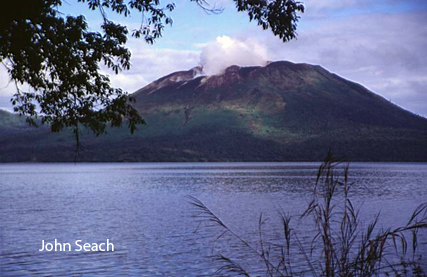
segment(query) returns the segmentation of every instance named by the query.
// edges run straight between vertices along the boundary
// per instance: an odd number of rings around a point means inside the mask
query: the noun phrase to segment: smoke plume
[[[267,52],[267,48],[254,39],[250,39],[240,40],[231,38],[227,36],[218,36],[214,42],[209,43],[202,48],[202,52],[200,58],[200,63],[203,67],[203,73],[210,75],[221,73],[226,68],[231,65],[248,66],[265,65],[268,59]]]

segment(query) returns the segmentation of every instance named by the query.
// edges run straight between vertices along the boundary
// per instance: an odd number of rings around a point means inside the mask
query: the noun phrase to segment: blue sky
[[[201,64],[212,74],[219,72],[223,68],[231,64],[248,65],[262,65],[268,60],[289,60],[294,62],[318,64],[343,77],[358,82],[391,101],[415,113],[427,116],[427,1],[423,0],[310,0],[302,1],[306,7],[306,12],[301,15],[297,40],[285,43],[273,36],[269,30],[264,31],[253,22],[250,23],[246,14],[237,12],[231,0],[209,0],[209,4],[224,7],[223,13],[218,15],[208,15],[193,2],[180,0],[175,2],[177,7],[171,14],[174,21],[173,26],[167,26],[162,37],[153,45],[148,45],[141,39],[130,39],[128,45],[132,53],[132,66],[131,70],[115,75],[107,71],[114,85],[132,92],[154,80],[174,71],[188,69]],[[85,3],[77,3],[77,0],[66,0],[60,10],[65,14],[84,14],[93,30],[97,30],[101,22],[100,11],[88,11]],[[12,85],[7,85],[7,75],[4,70],[0,72],[0,107],[10,107],[7,102],[14,90]],[[133,12],[129,19],[109,12],[109,18],[127,24],[131,30],[140,24],[140,14]]]

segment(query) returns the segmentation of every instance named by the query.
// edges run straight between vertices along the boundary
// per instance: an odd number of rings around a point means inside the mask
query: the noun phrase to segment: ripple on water
[[[91,275],[200,276],[213,274],[220,265],[211,258],[218,253],[231,254],[241,259],[245,265],[257,272],[258,260],[250,255],[232,237],[226,236],[216,239],[221,233],[218,229],[201,225],[192,217],[194,211],[186,198],[189,194],[200,199],[240,235],[253,242],[258,239],[258,221],[260,213],[270,221],[265,226],[266,236],[273,241],[278,239],[280,223],[277,212],[282,209],[298,216],[309,201],[318,163],[178,163],[120,164],[14,164],[0,165],[0,275],[20,276],[25,275]],[[356,182],[352,189],[355,205],[363,208],[362,216],[367,222],[377,211],[381,210],[384,226],[403,224],[416,206],[427,199],[427,164],[359,163],[350,164],[350,181]],[[114,243],[115,252],[38,252],[42,239],[53,243],[54,239],[73,244],[78,238],[84,242],[103,242],[107,239]],[[301,234],[300,239],[306,247],[313,231],[309,221],[295,221],[294,226]],[[427,234],[422,234],[423,241],[427,241]]]

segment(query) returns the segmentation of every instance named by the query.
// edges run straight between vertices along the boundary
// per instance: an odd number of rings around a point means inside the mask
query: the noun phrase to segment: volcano
[[[126,129],[110,129],[107,135],[97,138],[85,134],[82,141],[83,147],[79,157],[83,161],[319,161],[330,150],[336,155],[351,161],[427,161],[427,119],[407,111],[376,94],[361,85],[347,80],[326,70],[320,66],[279,61],[269,63],[265,66],[244,67],[230,66],[218,75],[205,76],[201,67],[173,73],[159,79],[133,93],[136,100],[135,106],[147,121],[147,126],[140,127],[137,133],[131,136]],[[74,159],[72,136],[56,135],[45,132],[48,143],[23,145],[13,136],[41,136],[41,131],[14,132],[10,127],[6,137],[0,131],[0,141],[8,150],[0,150],[0,161],[25,161],[29,160],[44,161],[67,161]]]

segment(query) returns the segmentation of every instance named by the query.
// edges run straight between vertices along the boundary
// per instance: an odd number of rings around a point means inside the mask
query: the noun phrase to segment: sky
[[[301,16],[298,27],[298,36],[296,40],[284,43],[268,30],[263,30],[253,22],[249,22],[247,14],[237,12],[233,0],[208,0],[209,5],[225,8],[221,14],[209,15],[194,3],[188,0],[177,0],[175,9],[171,14],[174,25],[166,27],[162,37],[152,45],[148,45],[141,39],[130,39],[127,45],[132,52],[131,69],[116,75],[106,69],[102,71],[109,75],[113,85],[131,93],[157,79],[174,71],[187,70],[198,65],[203,65],[206,74],[217,74],[228,66],[235,64],[242,66],[263,65],[268,61],[286,60],[298,63],[306,63],[320,65],[326,69],[345,78],[361,84],[390,101],[412,112],[427,117],[427,0],[303,0],[306,10]],[[84,14],[92,30],[98,30],[101,23],[101,17],[99,11],[89,11],[84,3],[79,3],[75,0],[66,0],[60,10],[65,15]],[[11,110],[9,100],[15,89],[4,68],[0,68],[0,108]],[[109,18],[127,25],[131,29],[135,29],[140,24],[141,14],[133,12],[129,19],[108,12]],[[160,2],[165,5],[170,2]]]

